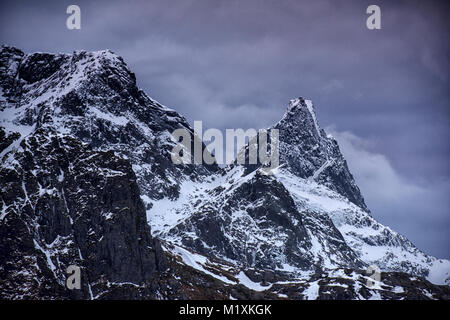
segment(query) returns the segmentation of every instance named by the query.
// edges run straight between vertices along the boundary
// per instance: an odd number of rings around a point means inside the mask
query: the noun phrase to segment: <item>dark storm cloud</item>
[[[267,127],[280,118],[289,99],[301,95],[314,100],[322,127],[332,126],[343,146],[343,150],[375,216],[406,235],[424,250],[441,257],[450,257],[448,246],[450,218],[448,213],[449,171],[449,42],[448,7],[437,1],[280,1],[255,0],[238,1],[160,1],[10,1],[2,1],[0,13],[0,42],[20,47],[25,51],[69,52],[80,49],[93,50],[109,48],[122,56],[136,74],[140,86],[151,96],[182,113],[190,120],[204,120],[205,127]],[[365,27],[366,9],[369,4],[379,4],[382,14],[382,30],[370,31]],[[81,6],[82,30],[66,30],[66,7],[73,2]],[[377,179],[366,178],[375,172]]]

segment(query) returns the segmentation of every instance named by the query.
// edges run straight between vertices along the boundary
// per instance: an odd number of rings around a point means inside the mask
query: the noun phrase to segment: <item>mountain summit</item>
[[[312,102],[301,98],[291,100],[282,119],[268,130],[279,129],[280,165],[275,175],[264,175],[259,167],[233,164],[222,169],[215,165],[174,165],[171,160],[171,151],[176,143],[170,133],[182,127],[195,135],[184,116],[152,99],[137,87],[135,77],[121,57],[108,50],[95,52],[77,51],[72,54],[24,53],[16,48],[4,46],[0,49],[0,234],[0,298],[72,298],[76,299],[141,298],[167,299],[198,298],[248,299],[252,298],[347,299],[392,298],[449,298],[449,287],[436,285],[449,283],[450,261],[435,258],[422,252],[403,236],[377,222],[367,207],[336,141],[321,129]],[[84,280],[80,291],[71,291],[65,286],[66,270],[69,265],[80,266]],[[382,280],[374,287],[368,286],[365,270],[374,265],[382,271]]]
[[[313,103],[300,97],[301,98],[291,100],[283,117],[273,128],[278,129],[280,133],[280,163],[286,164],[294,174],[302,178],[308,178],[318,182],[339,193],[364,210],[368,210],[360,191],[354,180],[352,175],[349,170],[346,162],[340,151],[337,143],[332,136],[326,134],[324,130],[320,128]]]

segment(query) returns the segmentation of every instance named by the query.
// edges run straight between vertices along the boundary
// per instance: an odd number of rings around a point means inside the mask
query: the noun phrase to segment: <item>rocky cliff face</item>
[[[0,275],[1,279],[0,290],[2,298],[38,297],[45,298],[77,297],[82,298],[98,298],[106,295],[118,298],[133,296],[158,297],[160,289],[156,280],[168,269],[168,264],[162,252],[159,242],[151,237],[135,176],[128,162],[116,156],[113,151],[98,152],[72,138],[39,129],[19,142],[17,152],[7,154],[3,160],[0,176],[2,183],[2,210],[0,228],[1,241],[0,250]],[[68,275],[64,273],[69,265],[82,267],[82,291],[70,291],[66,289],[65,280]],[[124,286],[127,293],[123,295]]]
[[[75,298],[82,299],[133,298],[310,298],[448,298],[448,287],[435,286],[421,277],[436,283],[445,283],[450,271],[450,263],[424,254],[405,238],[379,223],[372,217],[335,141],[320,128],[311,102],[300,98],[291,101],[283,118],[271,128],[280,131],[280,166],[272,176],[262,175],[259,166],[234,165],[221,169],[214,165],[174,165],[170,153],[176,142],[170,135],[175,129],[185,128],[193,135],[193,130],[182,116],[150,98],[136,86],[136,79],[121,58],[109,51],[89,52],[79,51],[72,54],[24,53],[13,47],[2,47],[0,51],[0,237],[0,297],[5,298]],[[77,264],[82,270],[82,290],[72,292],[65,287],[66,267]],[[364,269],[373,263],[383,270],[385,279],[374,287],[367,287]]]

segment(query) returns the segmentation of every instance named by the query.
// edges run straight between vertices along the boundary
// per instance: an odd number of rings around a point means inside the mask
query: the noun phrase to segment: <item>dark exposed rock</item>
[[[0,234],[2,239],[0,246],[1,261],[0,270],[0,292],[3,298],[63,298],[74,297],[87,299],[93,297],[124,298],[157,297],[162,291],[157,282],[158,277],[166,271],[168,266],[158,241],[151,237],[135,176],[128,162],[116,156],[113,151],[105,152],[95,152],[75,139],[51,134],[39,129],[20,143],[22,151],[4,156],[5,165],[0,169],[0,178],[2,182]],[[71,292],[65,288],[66,270],[70,264],[82,267],[82,290]]]

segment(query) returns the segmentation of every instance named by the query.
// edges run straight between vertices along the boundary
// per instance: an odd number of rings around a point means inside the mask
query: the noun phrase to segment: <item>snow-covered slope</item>
[[[214,257],[201,255],[179,246],[165,242],[162,248],[175,260],[177,265],[195,270],[206,275],[227,289],[216,292],[215,296],[227,299],[301,299],[307,300],[326,299],[340,299],[368,300],[391,299],[399,300],[408,299],[448,299],[449,291],[447,286],[436,286],[425,280],[404,273],[392,272],[384,272],[380,280],[371,277],[363,270],[355,270],[344,268],[330,269],[321,272],[292,275],[293,273],[249,268],[241,269],[228,262],[222,261]],[[179,282],[184,279],[178,278]]]
[[[313,220],[316,216],[327,215],[341,234],[350,248],[356,253],[358,258],[368,265],[375,265],[385,271],[400,271],[425,277],[431,282],[441,284],[450,284],[450,260],[437,259],[422,252],[403,236],[378,222],[366,211],[357,206],[341,195],[313,181],[300,179],[286,170],[277,175],[277,179],[289,190],[299,210],[310,214]]]
[[[425,277],[433,283],[441,284],[448,283],[450,272],[450,261],[443,259],[437,259],[422,252],[403,236],[377,222],[369,213],[336,192],[312,180],[300,178],[283,168],[274,176],[259,175],[257,171],[243,176],[244,168],[238,167],[232,169],[224,176],[212,176],[201,184],[193,185],[187,182],[181,186],[181,195],[177,201],[163,200],[155,202],[153,208],[147,211],[147,216],[154,235],[170,242],[185,246],[204,254],[213,254],[237,266],[286,271],[292,272],[298,276],[321,270],[343,267],[363,269],[374,264],[384,271],[398,271]]]

